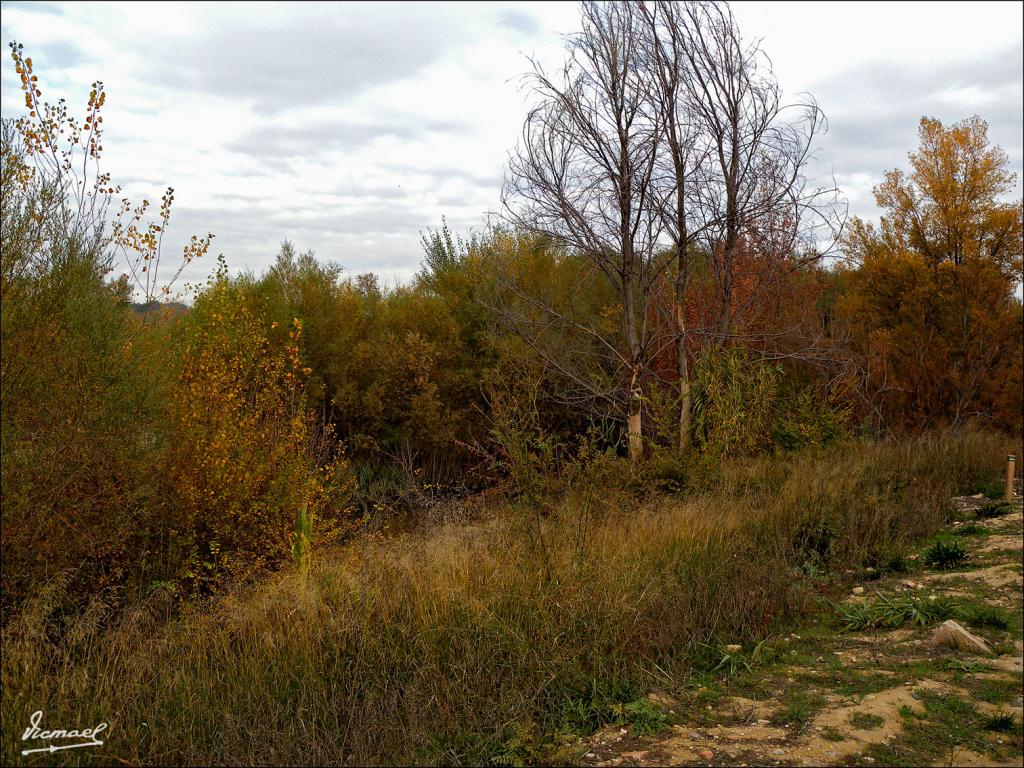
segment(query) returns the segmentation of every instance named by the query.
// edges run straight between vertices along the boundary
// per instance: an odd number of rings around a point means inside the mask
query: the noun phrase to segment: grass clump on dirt
[[[880,716],[875,714],[860,712],[856,712],[850,716],[850,724],[855,728],[862,730],[873,730],[881,727],[884,723],[884,719]]]
[[[895,629],[908,624],[924,627],[958,615],[958,606],[948,598],[940,597],[933,600],[925,598],[909,597],[889,597],[879,593],[876,599],[855,603],[836,605],[835,609],[843,631],[860,631],[868,629]]]
[[[975,513],[976,519],[983,520],[996,518],[1004,516],[1012,511],[1013,505],[1007,502],[989,502],[976,509]]]
[[[925,552],[924,559],[925,563],[931,567],[942,570],[949,570],[963,566],[969,560],[969,553],[956,541],[948,541],[938,540]]]

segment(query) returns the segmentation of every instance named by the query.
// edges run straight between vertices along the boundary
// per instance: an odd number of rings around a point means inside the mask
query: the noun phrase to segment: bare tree
[[[780,281],[780,270],[797,270],[831,253],[841,229],[836,188],[811,187],[806,177],[815,138],[825,127],[824,115],[810,96],[788,105],[759,45],[745,43],[726,3],[656,0],[642,3],[583,3],[583,31],[569,39],[569,58],[558,78],[551,77],[535,62],[529,81],[540,100],[527,118],[521,144],[511,158],[503,199],[514,223],[588,259],[620,293],[623,311],[622,338],[605,346],[619,357],[621,401],[627,406],[630,455],[635,459],[641,450],[642,375],[656,353],[670,343],[676,350],[679,396],[678,449],[683,454],[690,445],[691,389],[688,351],[695,336],[714,347],[736,340],[758,292],[733,295],[740,255],[746,263],[763,242],[772,245],[761,257],[764,274],[758,285],[768,291]],[[684,310],[691,287],[693,251],[700,247],[711,269],[715,290],[713,327],[688,329]],[[674,262],[673,334],[654,339],[648,327],[649,300],[657,278]],[[547,329],[572,323],[548,306]],[[819,341],[812,338],[813,356],[821,354]]]
[[[568,59],[559,77],[549,76],[537,62],[528,80],[541,101],[527,116],[520,145],[512,155],[502,198],[514,224],[546,237],[590,261],[620,294],[623,314],[621,343],[613,345],[620,359],[621,396],[627,414],[629,454],[634,461],[642,454],[642,374],[648,359],[647,301],[655,279],[668,262],[658,245],[662,224],[654,196],[653,181],[662,126],[660,113],[649,109],[651,78],[642,39],[640,8],[634,4],[586,2],[583,7],[582,31],[568,40]]]
[[[718,318],[713,340],[720,345],[732,334],[735,309],[733,305],[734,267],[743,236],[756,222],[776,224],[775,238],[787,239],[785,246],[794,256],[794,269],[825,257],[834,247],[843,223],[835,187],[810,187],[806,174],[816,136],[827,127],[823,112],[809,95],[789,105],[783,102],[781,89],[759,44],[745,44],[732,13],[724,2],[658,2],[663,15],[673,19],[673,27],[682,39],[678,47],[684,55],[681,76],[685,84],[687,109],[710,160],[709,168],[694,189],[701,220],[707,223],[702,235],[711,260],[718,291]]]
[[[682,455],[690,448],[691,416],[691,385],[688,358],[688,333],[684,311],[690,280],[691,247],[709,223],[700,217],[703,212],[701,206],[692,204],[693,189],[699,182],[709,155],[708,142],[702,140],[699,122],[693,118],[687,87],[690,81],[687,70],[690,64],[686,49],[689,43],[682,6],[678,3],[660,1],[638,5],[645,22],[644,34],[645,48],[652,73],[651,108],[655,110],[663,127],[656,177],[658,211],[676,261],[673,310],[679,395],[678,450]]]
[[[725,3],[659,0],[641,5],[654,74],[652,100],[664,124],[659,181],[662,220],[677,258],[674,308],[679,386],[679,452],[685,452],[690,440],[691,402],[687,351],[693,330],[686,327],[683,310],[689,288],[691,250],[699,243],[709,258],[717,292],[715,328],[700,330],[706,341],[718,346],[736,337],[736,317],[744,315],[750,306],[737,306],[733,292],[738,251],[755,240],[772,242],[771,252],[763,254],[763,287],[778,283],[780,264],[792,270],[824,257],[834,246],[842,225],[835,188],[809,188],[805,175],[815,137],[825,126],[824,116],[811,97],[790,105],[783,104],[780,88],[757,44],[745,44],[732,14]],[[817,338],[809,344],[812,358],[820,352]],[[755,290],[744,297],[747,304],[761,298]],[[796,258],[777,259],[779,252]]]

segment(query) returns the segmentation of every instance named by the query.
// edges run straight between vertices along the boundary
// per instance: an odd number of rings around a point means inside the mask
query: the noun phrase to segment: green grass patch
[[[827,701],[825,696],[817,692],[809,691],[803,687],[788,686],[785,690],[783,700],[784,706],[771,720],[777,726],[792,726],[802,731],[814,715],[824,707]]]
[[[822,738],[830,742],[840,742],[844,741],[846,737],[836,728],[832,726],[826,726],[821,733]]]
[[[1008,612],[1000,607],[986,604],[971,604],[961,607],[958,611],[959,616],[973,627],[983,627],[1006,630],[1011,626],[1012,617]]]
[[[1000,678],[974,678],[965,685],[978,700],[993,704],[1010,704],[1021,692],[1020,680],[1008,680]]]
[[[979,520],[998,518],[1010,513],[1013,509],[1013,504],[1006,502],[992,502],[984,505],[975,510],[975,517]]]
[[[664,729],[670,723],[670,718],[659,708],[645,698],[641,698],[628,703],[612,706],[612,712],[615,716],[615,724],[621,727],[628,726],[633,736],[642,736],[656,733]]]
[[[1000,744],[991,738],[986,728],[987,719],[979,713],[973,705],[955,696],[941,695],[925,690],[919,690],[925,711],[916,714],[910,707],[901,707],[900,713],[904,729],[892,743],[871,745],[862,755],[849,755],[846,760],[849,764],[887,766],[924,765],[948,760],[953,750],[957,748],[968,749],[994,759],[1008,759],[1021,753],[1020,736],[1008,743]],[[864,756],[871,758],[872,762],[864,760]]]
[[[884,719],[878,715],[869,713],[857,712],[850,716],[849,721],[852,726],[860,730],[873,730],[881,727],[884,723]]]

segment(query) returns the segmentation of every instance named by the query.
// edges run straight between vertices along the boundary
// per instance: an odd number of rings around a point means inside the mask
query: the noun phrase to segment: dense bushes
[[[297,355],[302,321],[289,319],[287,339],[270,338],[271,322],[219,273],[199,294],[184,320],[159,311],[133,312],[129,279],[108,280],[116,256],[127,257],[129,267],[148,289],[155,285],[159,232],[168,224],[172,193],[165,195],[158,224],[144,225],[145,204],[123,219],[106,214],[113,188],[103,175],[80,180],[71,164],[52,165],[31,160],[40,150],[67,157],[94,152],[87,132],[73,131],[67,113],[39,107],[45,117],[2,125],[2,281],[0,285],[2,352],[0,450],[2,461],[2,560],[0,595],[5,622],[40,585],[57,575],[84,606],[94,594],[119,603],[165,584],[186,595],[287,558],[295,517],[304,507],[315,517],[319,541],[349,520],[343,456],[307,406],[305,390],[308,371]],[[209,241],[192,240],[183,254],[186,260],[202,253]],[[94,93],[90,100],[93,119],[103,101]],[[20,72],[30,67],[16,55]]]
[[[159,538],[165,510],[154,471],[166,441],[165,424],[160,417],[167,391],[167,376],[153,359],[152,336],[127,312],[128,287],[105,282],[108,264],[101,233],[66,216],[52,181],[27,174],[24,152],[10,123],[4,123],[2,152],[2,330],[2,490],[3,552],[2,593],[5,612],[44,580],[64,568],[76,569],[72,587],[81,594],[122,582],[126,572],[146,573],[155,567],[151,537]]]
[[[223,265],[180,317],[129,311],[133,290],[144,292],[144,308],[155,304],[161,233],[169,223],[173,191],[165,193],[157,222],[145,223],[146,205],[107,212],[116,188],[100,170],[78,179],[78,164],[37,162],[40,151],[97,158],[101,85],[89,97],[91,127],[78,126],[62,107],[42,105],[30,61],[12,49],[31,107],[28,118],[4,123],[2,301],[3,606],[17,605],[40,580],[69,567],[83,593],[128,585],[142,591],[165,581],[195,590],[278,563],[287,556],[294,515],[308,507],[321,542],[350,524],[354,505],[378,520],[399,509],[416,511],[439,494],[460,494],[499,484],[528,503],[599,474],[625,487],[676,492],[698,488],[723,458],[834,445],[861,422],[862,434],[985,418],[1007,428],[1019,412],[1020,302],[1011,294],[1021,253],[1003,235],[1019,232],[1019,215],[994,199],[1007,185],[999,153],[986,149],[983,125],[922,125],[923,154],[950,155],[948,144],[966,141],[995,167],[975,216],[992,246],[928,264],[925,243],[898,240],[895,219],[884,224],[889,240],[858,221],[848,241],[857,268],[829,272],[759,245],[755,228],[742,241],[729,334],[718,333],[714,258],[693,244],[685,298],[677,306],[671,267],[649,285],[643,320],[659,341],[642,370],[630,369],[621,343],[622,301],[589,260],[546,237],[498,227],[464,242],[444,226],[423,236],[423,267],[411,284],[385,289],[372,274],[351,276],[286,242],[267,273],[229,278]],[[624,467],[626,394],[643,414],[646,465]],[[688,358],[693,455],[679,456],[679,354]],[[928,356],[905,353],[923,331],[954,340],[953,326],[962,330],[953,347],[927,344]],[[126,262],[133,279],[109,280],[115,257]],[[204,252],[210,240],[193,240],[183,253],[186,262]],[[681,353],[672,319],[678,311],[688,331]],[[898,177],[879,192],[894,207]]]
[[[197,297],[193,310],[174,332],[181,367],[172,394],[170,419],[176,436],[168,457],[168,483],[177,503],[170,515],[174,543],[189,563],[182,575],[191,586],[215,583],[227,575],[242,575],[277,564],[289,552],[291,535],[299,510],[306,508],[316,521],[319,541],[325,542],[346,520],[346,490],[342,459],[329,435],[308,408],[303,383],[311,371],[300,362],[298,348],[303,330],[301,321],[293,318],[286,343],[269,338],[273,326],[257,311],[246,305],[239,290],[221,274]]]

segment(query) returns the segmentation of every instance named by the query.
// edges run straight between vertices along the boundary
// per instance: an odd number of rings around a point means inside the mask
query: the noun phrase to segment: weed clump
[[[879,728],[884,724],[884,720],[881,716],[874,714],[861,712],[857,712],[850,716],[850,722],[853,727],[862,730],[871,730]]]
[[[962,566],[968,561],[969,555],[958,542],[937,541],[926,551],[924,559],[926,564],[934,568],[942,570],[950,570]]]
[[[985,730],[996,732],[1008,732],[1013,730],[1014,722],[1015,718],[1013,712],[1003,712],[985,718],[984,725]]]
[[[1012,504],[1004,502],[989,502],[978,508],[975,512],[976,519],[981,520],[996,518],[1001,517],[1012,511]]]
[[[909,623],[918,626],[924,627],[959,615],[957,605],[947,598],[926,599],[906,597],[889,598],[879,594],[878,600],[835,606],[843,631],[860,631],[868,629],[896,629]]]

